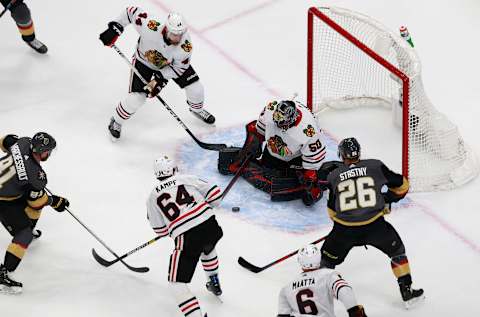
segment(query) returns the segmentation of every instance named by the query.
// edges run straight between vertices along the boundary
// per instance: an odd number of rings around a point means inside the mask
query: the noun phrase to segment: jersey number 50
[[[176,197],[174,202],[169,201],[172,196],[168,193],[164,193],[160,195],[157,199],[157,204],[167,219],[171,221],[175,220],[180,214],[180,207],[187,204],[195,203],[194,197],[191,196],[183,185],[178,186]]]
[[[337,188],[339,193],[339,197],[340,209],[341,212],[359,208],[363,208],[372,207],[376,205],[376,193],[374,188],[375,184],[373,177],[361,177],[356,179],[349,179],[342,182],[338,184]]]

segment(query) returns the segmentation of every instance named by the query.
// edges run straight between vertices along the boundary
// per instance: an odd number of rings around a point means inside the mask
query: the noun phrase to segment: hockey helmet
[[[277,104],[275,109],[273,113],[273,120],[277,126],[282,129],[286,130],[292,126],[295,122],[298,116],[298,112],[295,105],[294,101],[288,100],[284,100],[286,101],[281,101]]]
[[[299,263],[303,270],[305,270],[316,269],[320,267],[321,257],[321,253],[319,249],[314,245],[313,244],[309,244],[299,250],[297,259]]]
[[[175,174],[178,170],[178,168],[172,160],[166,156],[161,156],[163,157],[157,158],[154,162],[154,173],[157,179],[169,177]]]
[[[48,154],[41,160],[46,160],[50,154],[56,147],[56,141],[52,136],[45,132],[38,132],[32,137],[31,142],[31,148],[33,153],[41,154],[46,153]]]
[[[346,138],[341,141],[338,146],[338,157],[343,160],[343,159],[356,160],[360,159],[361,149],[359,142],[353,137],[349,137],[351,138]]]
[[[187,27],[183,18],[181,14],[174,12],[169,13],[165,26],[166,25],[167,32],[168,32],[174,35],[182,35],[187,31]]]

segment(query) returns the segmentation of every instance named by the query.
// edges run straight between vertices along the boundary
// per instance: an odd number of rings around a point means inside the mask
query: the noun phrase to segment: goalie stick
[[[193,139],[200,147],[208,150],[219,151],[227,147],[227,144],[220,144],[206,143],[199,140],[189,129],[166,102],[158,95],[156,97],[177,121],[182,127]],[[112,47],[124,60],[128,64],[131,69],[141,80],[146,86],[147,82],[142,76],[139,72],[129,61],[120,49],[116,45],[112,45]]]
[[[92,247],[92,254],[94,258],[97,262],[103,266],[108,267],[118,262],[123,260],[123,259],[140,250],[159,240],[163,236],[157,236],[150,240],[130,251],[122,255],[111,261],[106,260],[99,255]],[[247,157],[239,168],[234,176],[227,186],[222,194],[222,201],[229,191],[240,176],[243,170],[247,164],[249,159],[250,159],[251,155],[247,156]],[[142,268],[147,270],[143,272],[146,272],[150,269],[147,268]],[[134,268],[137,270],[140,268]]]
[[[257,266],[249,262],[242,257],[239,257],[238,260],[239,265],[250,271],[254,273],[258,273],[263,271],[268,268],[277,264],[291,257],[299,252],[299,250],[296,250],[262,267]],[[327,235],[323,237],[318,239],[311,243],[312,244],[316,244],[326,239]]]

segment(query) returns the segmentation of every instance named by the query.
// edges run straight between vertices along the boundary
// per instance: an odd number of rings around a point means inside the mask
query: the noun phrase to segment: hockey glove
[[[49,201],[49,205],[58,212],[63,212],[69,205],[70,204],[68,200],[67,199],[56,195],[51,195]]]
[[[19,139],[17,135],[9,134],[3,138],[3,148],[4,148],[8,151],[11,146],[15,144],[18,140]]]
[[[158,95],[163,88],[165,87],[168,82],[161,74],[162,73],[155,73],[154,77],[144,88],[148,98],[152,98]]]
[[[256,119],[246,125],[246,139],[244,144],[237,157],[233,163],[228,167],[231,173],[236,173],[239,167],[246,157],[250,157],[251,159],[255,159],[259,157],[262,153],[262,144],[265,139],[265,137],[257,131],[256,126]]]
[[[110,47],[115,44],[115,43],[118,38],[122,33],[124,29],[122,25],[117,22],[113,21],[108,23],[108,29],[101,33],[99,37],[103,44]]]
[[[302,202],[307,206],[311,206],[322,198],[322,192],[318,184],[317,171],[305,169],[303,173],[301,181],[302,181],[305,187],[305,191],[302,197]]]
[[[367,317],[367,315],[365,313],[364,309],[362,305],[356,305],[347,310],[349,315],[349,317]]]

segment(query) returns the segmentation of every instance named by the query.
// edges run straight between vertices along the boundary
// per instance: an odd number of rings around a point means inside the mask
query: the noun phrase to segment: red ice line
[[[223,57],[238,70],[255,82],[261,87],[267,91],[272,97],[277,97],[283,95],[278,91],[269,87],[268,84],[242,64],[225,51],[219,46],[211,41],[202,34],[204,33],[189,25],[190,32],[196,35],[206,43],[220,55]],[[166,13],[171,12],[170,8],[165,5],[162,1],[158,0],[149,0],[154,4]],[[259,10],[269,4],[273,3],[275,1],[271,1],[262,6],[258,6],[253,9],[245,11],[242,15],[245,15],[254,11]]]

